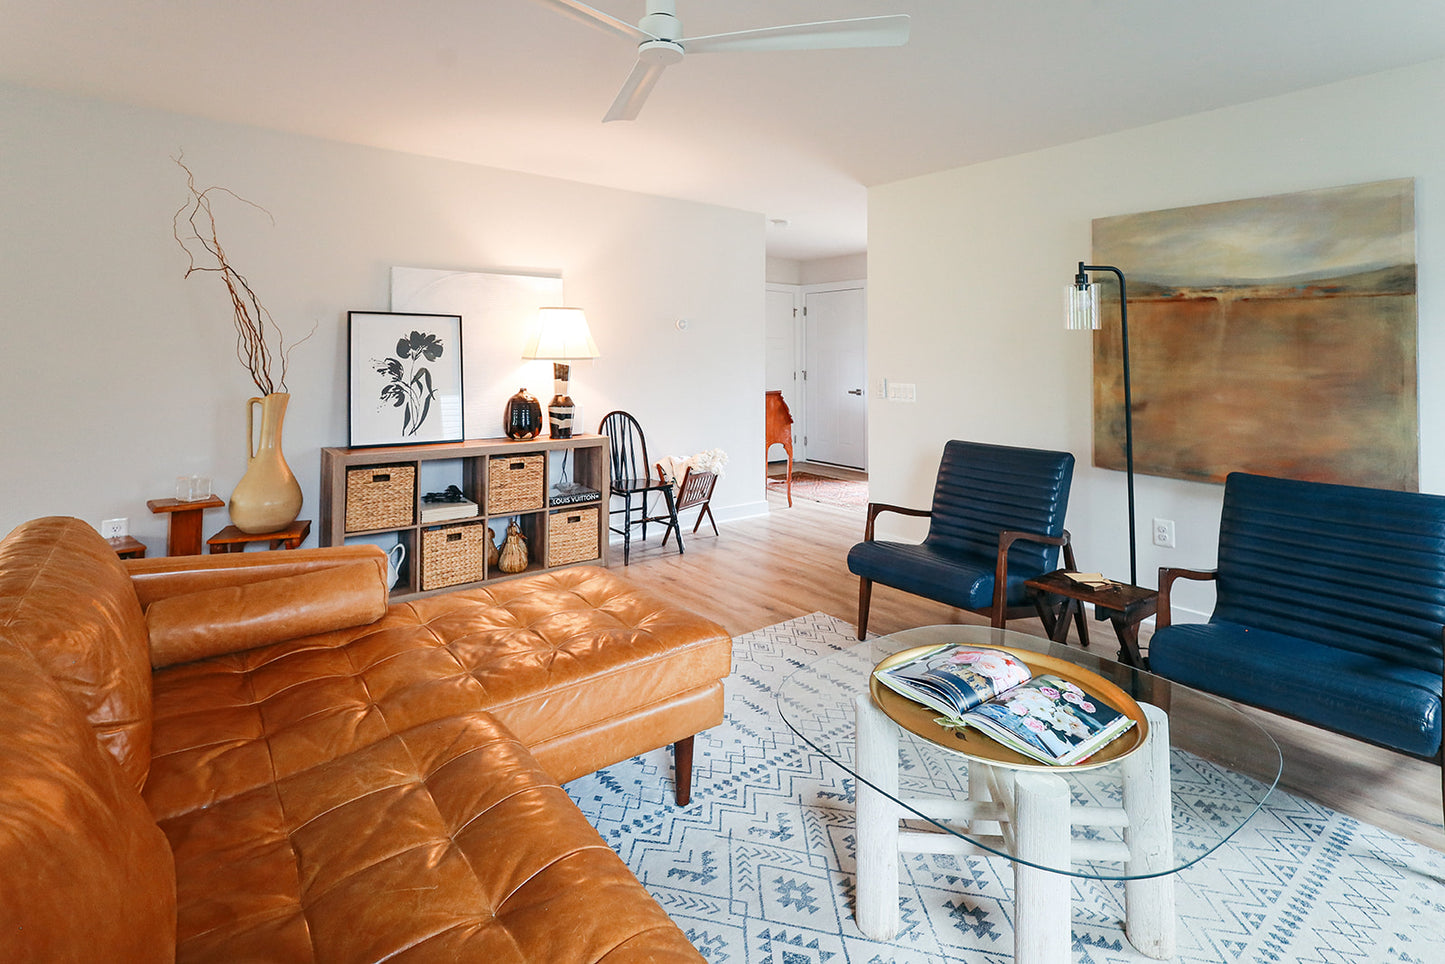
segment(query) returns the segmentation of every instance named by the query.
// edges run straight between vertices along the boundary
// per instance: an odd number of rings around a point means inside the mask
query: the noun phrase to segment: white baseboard
[[[755,502],[725,506],[711,505],[712,514],[719,526],[732,522],[769,515],[768,503],[764,500]],[[698,510],[694,507],[680,512],[680,522],[684,522],[684,533],[689,534]],[[621,545],[623,539],[622,534],[609,530],[609,545]],[[704,531],[708,527],[704,524]]]

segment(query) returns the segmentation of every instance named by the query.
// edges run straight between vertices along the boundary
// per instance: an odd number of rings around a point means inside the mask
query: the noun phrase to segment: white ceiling
[[[901,49],[697,54],[668,69],[636,122],[599,122],[636,58],[629,43],[525,0],[0,0],[0,79],[234,122],[762,212],[788,226],[769,228],[769,255],[807,260],[865,250],[866,187],[1445,56],[1445,2],[1430,0],[677,0],[687,36],[769,25],[903,12],[912,15],[912,39]],[[641,17],[644,0],[595,0],[594,6],[631,23]]]

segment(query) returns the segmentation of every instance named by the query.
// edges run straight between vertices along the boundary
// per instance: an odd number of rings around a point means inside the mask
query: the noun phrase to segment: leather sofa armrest
[[[319,548],[136,559],[123,561],[143,609],[164,598],[207,590],[234,587],[363,562],[374,564],[384,587],[386,579],[387,556],[380,548],[367,544],[359,544]]]
[[[1003,613],[1006,601],[1007,579],[1007,555],[1014,542],[1025,541],[1063,547],[1066,568],[1071,571],[1076,570],[1076,566],[1069,533],[1066,529],[1057,537],[1017,530],[1003,530],[999,532],[994,588],[993,609],[996,614]]]
[[[869,502],[868,506],[865,527],[864,541],[873,541],[876,516],[884,512],[892,512],[907,516],[927,518],[932,516],[931,510],[926,510],[897,506],[889,504]]]
[[[1156,631],[1171,625],[1170,593],[1174,582],[1181,578],[1204,581],[1213,581],[1217,575],[1217,570],[1198,570],[1168,567],[1160,567],[1158,577],[1158,606],[1156,616]]]

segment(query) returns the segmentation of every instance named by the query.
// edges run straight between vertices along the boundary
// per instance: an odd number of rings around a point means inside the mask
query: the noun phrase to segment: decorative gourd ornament
[[[498,567],[499,559],[499,551],[496,543],[495,534],[489,526],[486,529],[487,540],[486,563],[488,569],[494,569]]]
[[[528,562],[528,555],[526,541],[515,518],[514,518],[508,525],[504,541],[499,553],[498,569],[505,573],[518,573],[526,569]]]

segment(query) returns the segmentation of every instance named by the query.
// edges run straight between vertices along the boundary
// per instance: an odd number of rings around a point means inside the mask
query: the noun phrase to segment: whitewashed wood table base
[[[990,854],[972,841],[1015,856],[1015,964],[1063,964],[1071,959],[1071,886],[1069,876],[1034,865],[1061,864],[1064,853],[1072,860],[1123,864],[1122,874],[1160,874],[1125,881],[1126,934],[1137,950],[1154,959],[1168,959],[1175,954],[1174,877],[1173,849],[1167,713],[1151,705],[1141,704],[1151,730],[1144,746],[1121,761],[1123,808],[1072,806],[1067,781],[1062,776],[1032,770],[1020,771],[970,760],[968,799],[901,798],[898,789],[899,728],[878,709],[867,692],[856,697],[856,728],[857,922],[862,933],[877,940],[891,940],[899,931],[898,887],[900,853]],[[917,814],[964,831],[970,839],[949,833],[902,830],[898,821]],[[1121,827],[1122,841],[1074,839],[1074,827]]]

